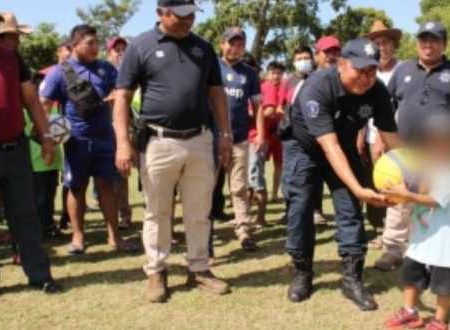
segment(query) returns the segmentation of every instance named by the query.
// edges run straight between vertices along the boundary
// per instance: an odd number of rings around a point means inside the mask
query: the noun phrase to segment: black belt
[[[3,141],[5,142],[0,141],[0,152],[7,152],[16,150],[20,145],[22,141],[23,137],[22,133],[20,136],[13,140],[7,141]]]
[[[152,125],[148,125],[148,127],[151,133],[156,136],[160,137],[178,139],[187,140],[199,135],[203,132],[205,131],[205,127],[202,127],[185,130],[174,130],[166,128],[158,127]]]

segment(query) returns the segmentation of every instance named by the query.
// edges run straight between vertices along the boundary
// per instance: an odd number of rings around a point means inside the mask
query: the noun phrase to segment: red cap
[[[326,50],[335,48],[337,49],[341,49],[341,45],[339,40],[336,37],[332,36],[325,36],[321,38],[320,38],[316,44],[316,51],[326,51]]]
[[[112,50],[116,45],[117,43],[122,42],[128,45],[128,44],[127,40],[122,37],[115,37],[110,39],[109,39],[106,46],[107,50],[108,51]]]

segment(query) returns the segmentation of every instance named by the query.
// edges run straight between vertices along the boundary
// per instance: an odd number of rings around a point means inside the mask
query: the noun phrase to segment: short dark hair
[[[71,30],[70,39],[71,44],[73,45],[79,42],[85,37],[89,35],[93,35],[95,36],[97,35],[97,31],[95,27],[85,24],[80,24],[82,25],[77,25]]]
[[[308,53],[311,57],[312,59],[314,56],[314,54],[311,48],[311,47],[303,45],[300,46],[294,50],[293,57],[294,57],[299,54],[306,53]]]
[[[267,71],[278,70],[283,71],[283,73],[286,69],[285,67],[282,63],[275,61],[271,61],[267,66]]]

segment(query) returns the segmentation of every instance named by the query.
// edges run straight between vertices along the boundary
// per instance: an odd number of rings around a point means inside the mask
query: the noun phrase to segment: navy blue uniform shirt
[[[121,66],[118,79],[117,88],[133,90],[140,86],[142,95],[142,108],[141,115],[150,123],[176,130],[182,130],[198,128],[208,123],[210,109],[208,95],[209,87],[223,85],[217,56],[212,46],[207,42],[193,33],[189,34],[186,38],[179,40],[164,34],[157,25],[154,29],[143,33],[132,40],[128,46]]]
[[[431,112],[431,109],[439,109],[443,107],[449,108],[450,104],[450,62],[445,58],[441,65],[428,72],[425,69],[417,60],[405,62],[397,68],[389,84],[388,88],[393,98],[394,104],[397,110],[399,133],[404,140],[413,142],[421,136],[422,129],[421,127]]]
[[[222,78],[227,96],[231,119],[234,143],[240,143],[247,140],[250,125],[249,108],[249,100],[260,98],[260,84],[256,72],[249,66],[240,62],[232,66],[228,65],[220,58],[220,63]]]
[[[336,133],[340,144],[346,154],[356,152],[356,140],[358,131],[366,125],[369,119],[373,116],[375,124],[381,131],[392,132],[396,131],[393,108],[390,95],[382,82],[377,80],[374,86],[363,95],[353,95],[345,91],[339,78],[339,74],[336,67],[328,69],[317,71],[308,78],[294,101],[292,112],[292,123],[294,136],[305,151],[309,153],[322,155],[322,151],[316,139],[317,138],[330,133]]]

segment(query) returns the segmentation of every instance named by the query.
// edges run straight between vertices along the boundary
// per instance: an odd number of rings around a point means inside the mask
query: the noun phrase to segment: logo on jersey
[[[241,84],[245,85],[247,81],[247,77],[244,75],[242,75],[240,76]]]
[[[106,73],[104,69],[103,68],[99,68],[98,71],[99,76],[103,77]]]
[[[448,71],[446,71],[442,73],[439,78],[442,83],[450,83],[450,72]]]
[[[196,46],[191,49],[192,56],[193,55],[198,58],[203,58],[204,54],[204,51],[199,47]]]
[[[226,75],[226,79],[229,83],[230,82],[234,81],[234,75],[231,73],[229,73]]]
[[[164,58],[165,56],[165,54],[163,50],[157,50],[155,53],[156,57],[159,58]]]
[[[230,87],[225,87],[225,91],[226,93],[229,97],[233,97],[237,99],[241,99],[244,97],[244,93],[243,89]]]
[[[362,105],[358,111],[358,114],[360,118],[366,119],[371,117],[373,113],[373,109],[371,105]]]
[[[306,102],[306,115],[310,118],[314,119],[318,117],[320,112],[320,106],[318,102],[313,100]]]
[[[405,83],[410,83],[412,81],[412,77],[409,75],[405,77],[404,80]]]

